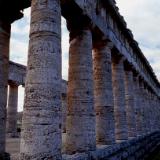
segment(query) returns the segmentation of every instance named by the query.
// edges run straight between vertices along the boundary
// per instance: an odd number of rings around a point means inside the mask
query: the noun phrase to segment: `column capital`
[[[112,49],[114,46],[113,42],[109,41],[105,39],[97,39],[93,41],[93,48],[102,48],[106,47],[111,50],[112,50]]]

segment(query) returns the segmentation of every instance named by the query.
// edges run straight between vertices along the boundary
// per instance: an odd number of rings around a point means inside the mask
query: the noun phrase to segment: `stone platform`
[[[160,132],[153,132],[155,133],[144,135],[146,136],[142,136],[123,142],[119,143],[109,146],[101,145],[97,146],[97,147],[96,151],[92,151],[87,153],[79,153],[72,155],[67,155],[63,154],[63,160],[145,160],[156,148],[160,147]],[[19,143],[20,145],[20,139],[18,138],[7,138],[7,140],[6,151],[11,154],[11,160],[18,160],[18,156],[20,151]],[[65,139],[65,134],[63,134],[63,145],[64,147]],[[62,148],[62,152],[64,152],[64,148]]]

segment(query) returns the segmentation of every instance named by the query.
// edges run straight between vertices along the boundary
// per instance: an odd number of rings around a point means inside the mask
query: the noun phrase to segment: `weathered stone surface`
[[[9,93],[8,104],[7,113],[7,117],[6,132],[7,132],[9,136],[14,137],[17,135],[17,109],[18,105],[17,107],[18,101],[18,86],[14,84],[10,84],[9,87]]]
[[[144,91],[144,87],[143,80],[140,80],[139,91],[140,105],[141,105],[140,108],[140,116],[139,114],[141,122],[140,123],[142,124],[141,128],[142,126],[141,131],[141,135],[144,134],[142,135],[146,134],[145,118],[144,115],[145,117],[145,96],[143,95],[145,95]]]
[[[96,118],[96,136],[97,144],[102,144],[104,145],[111,144],[115,143],[115,134],[114,107],[113,100],[112,83],[112,79],[111,60],[111,50],[113,46],[111,43],[103,42],[101,43],[96,43],[94,46],[93,56],[94,66],[94,92],[95,98]]]
[[[114,105],[115,123],[115,130],[116,140],[120,141],[123,140],[127,140],[128,138],[128,132],[126,116],[125,99],[125,92],[124,75],[124,59],[115,55],[113,55],[112,58],[112,73],[113,89],[114,101]]]
[[[134,95],[133,80],[133,74],[132,69],[131,71],[130,69],[125,71],[125,94],[126,110],[127,123],[128,129],[128,137],[135,137],[136,135],[136,128],[135,113],[135,106]],[[130,68],[129,66],[126,68]]]
[[[18,64],[14,62],[10,61],[9,64],[9,74],[8,79],[9,83],[13,83],[19,85],[23,85],[23,86],[25,85],[26,73],[26,66],[19,64]]]
[[[61,160],[61,129],[62,121],[61,117],[62,113],[61,102],[61,17],[60,0],[32,0],[31,17],[31,23],[30,36],[29,49],[28,62],[26,82],[25,89],[25,97],[23,118],[22,127],[22,134],[20,152],[20,160],[26,160],[40,159]]]
[[[137,135],[142,135],[142,122],[141,109],[142,103],[141,105],[140,92],[139,77],[136,75],[135,74],[133,78],[134,84],[134,92],[135,106],[135,113],[136,111],[135,117],[136,127]]]
[[[76,34],[72,38],[70,42],[69,57],[69,69],[68,92],[68,112],[67,119],[66,134],[67,132],[66,139],[66,153],[73,154],[71,153],[80,152],[91,150],[94,150],[96,145],[95,128],[95,119],[93,95],[93,80],[92,57],[92,39],[91,30],[87,29],[82,30]]]
[[[125,160],[123,159],[130,160],[140,160],[147,158],[159,145],[160,136],[160,132],[153,132],[155,133],[147,134],[144,136],[139,137],[120,143],[113,145],[101,145],[97,147],[96,151],[91,151],[86,153],[82,153],[71,155],[63,155],[63,160]]]
[[[4,154],[5,150],[5,142],[6,118],[6,114],[7,96],[7,87],[8,81],[9,63],[9,52],[10,34],[10,24],[5,23],[0,20],[0,154]]]

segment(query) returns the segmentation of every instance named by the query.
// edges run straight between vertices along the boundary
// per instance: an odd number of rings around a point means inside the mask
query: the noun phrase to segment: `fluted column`
[[[67,111],[67,95],[66,94],[62,94],[62,132],[66,132],[66,125]]]
[[[145,97],[146,101],[145,105],[146,103],[145,108],[145,119],[146,129],[146,133],[149,133],[150,131],[150,124],[151,126],[150,121],[150,110],[149,97],[150,99],[149,95],[148,90],[149,89],[145,88]]]
[[[135,116],[136,127],[137,135],[141,135],[142,133],[142,121],[141,110],[142,104],[141,106],[140,91],[139,76],[135,74],[133,78],[134,84],[134,91],[135,105],[135,113],[136,111]]]
[[[149,132],[152,132],[152,128],[153,122],[152,123],[153,115],[152,106],[152,102],[151,91],[149,91],[149,100],[148,98],[149,102],[149,118],[150,124],[150,128]]]
[[[112,44],[113,43],[100,41],[102,43],[100,44],[96,43],[94,46],[93,56],[94,66],[94,90],[95,98],[96,118],[96,136],[97,144],[103,144],[103,145],[116,143],[115,142],[115,129],[114,122],[115,124],[114,117],[114,107],[113,100],[112,83],[112,79],[111,60],[111,52]]]
[[[70,32],[70,38],[69,61],[69,68],[68,91],[68,114],[67,116],[66,137],[65,151],[70,154],[77,152],[81,152],[90,150],[94,150],[96,145],[95,134],[95,114],[94,110],[93,91],[93,76],[92,53],[92,36],[91,32],[89,28],[86,27],[76,31],[74,30]]]
[[[14,84],[10,84],[9,87],[9,96],[8,101],[7,116],[7,122],[6,129],[8,136],[14,137],[17,136],[17,109],[18,105],[17,107],[18,99],[18,85]]]
[[[154,120],[155,116],[154,105],[154,98],[153,93],[151,93],[151,97],[150,101],[151,107],[152,108],[151,111],[151,130],[153,133],[154,129]]]
[[[146,133],[145,119],[145,114],[144,116],[145,112],[145,98],[144,85],[143,80],[140,80],[140,87],[139,94],[140,100],[141,104],[140,102],[141,107],[140,112],[140,116],[142,127],[141,125],[142,129],[141,127],[141,133],[142,131],[141,135],[146,134],[145,131]]]
[[[128,128],[128,137],[136,137],[136,129],[135,112],[135,105],[134,96],[133,77],[133,73],[130,67],[130,66],[127,65],[126,67],[125,74],[125,93],[126,109],[127,124]]]
[[[61,159],[61,127],[62,123],[61,90],[61,26],[61,17],[60,0],[32,0],[31,9],[31,22],[30,35],[29,50],[27,72],[25,88],[25,96],[23,117],[22,124],[22,133],[20,151],[20,160],[38,160],[42,159],[59,160]]]
[[[123,58],[119,57],[115,55],[113,55],[112,58],[112,73],[113,89],[114,101],[114,105],[115,123],[115,130],[116,140],[119,141],[127,140],[128,138],[128,133],[126,117],[125,99],[125,92],[124,75],[124,62]]]
[[[9,52],[10,34],[10,24],[6,22],[5,23],[0,20],[0,157],[2,158],[3,155],[5,151],[5,140],[6,122],[6,111],[7,99],[7,95],[8,77],[9,59]]]

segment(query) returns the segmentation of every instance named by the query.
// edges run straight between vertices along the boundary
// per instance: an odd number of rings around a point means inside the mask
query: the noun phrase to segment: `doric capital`
[[[111,49],[115,46],[114,45],[111,41],[100,39],[94,39],[93,42],[93,48],[108,48],[109,50],[113,50]]]

